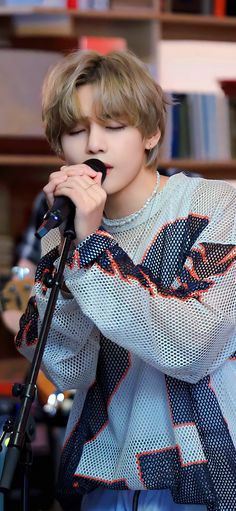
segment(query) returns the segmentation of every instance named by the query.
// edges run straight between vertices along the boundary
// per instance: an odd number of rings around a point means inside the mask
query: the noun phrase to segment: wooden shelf
[[[0,165],[13,165],[15,164],[31,166],[38,165],[38,164],[47,166],[54,165],[62,165],[62,160],[57,157],[53,155],[18,155],[0,154]],[[236,159],[228,160],[206,160],[184,159],[174,159],[170,160],[160,160],[159,165],[165,167],[174,167],[179,168],[185,166],[190,167],[194,169],[199,168],[206,168],[204,167],[214,168],[214,167],[231,169],[236,171]]]
[[[191,25],[213,27],[221,28],[230,27],[236,28],[236,17],[230,16],[200,15],[167,13],[161,12],[153,8],[138,8],[112,9],[100,11],[92,10],[65,9],[59,8],[32,7],[33,6],[26,6],[19,7],[14,6],[6,7],[0,7],[0,17],[24,15],[35,15],[56,16],[54,15],[63,16],[68,15],[69,17],[97,19],[119,19],[126,20],[133,19],[146,19],[159,21],[164,24],[175,25]]]
[[[21,155],[16,155],[2,154],[0,157],[0,167],[13,166],[36,167],[38,166],[43,167],[54,167],[63,165],[63,161],[55,156],[45,155],[27,155],[29,154],[24,155],[20,154]]]
[[[161,24],[162,38],[165,39],[179,39],[225,41],[236,41],[236,17],[220,17],[212,15],[196,15],[182,14],[162,13],[157,16]]]
[[[207,178],[220,179],[236,179],[236,159],[221,161],[203,160],[181,159],[174,159],[172,160],[160,160],[159,165],[160,168],[173,168],[185,170],[198,173],[203,176]]]
[[[222,17],[213,15],[198,15],[184,14],[164,13],[160,13],[157,17],[162,23],[185,25],[196,25],[201,26],[203,25],[220,27],[232,27],[230,26],[236,27],[236,17],[226,16]]]
[[[229,170],[234,170],[236,175],[236,159],[228,160],[203,160],[183,159],[175,159],[171,160],[161,160],[159,164],[165,168],[169,167],[184,168],[188,167],[192,169],[192,170],[208,168],[209,169],[213,169],[215,168]]]
[[[158,19],[159,13],[152,8],[138,8],[134,9],[130,8],[120,9],[113,9],[101,11],[91,10],[64,9],[58,8],[45,8],[37,7],[23,6],[22,8],[10,7],[0,7],[0,17],[9,16],[17,16],[22,14],[27,15],[36,15],[38,14],[48,16],[66,16],[80,18],[100,19],[121,20],[130,19],[130,20],[134,19],[142,20],[149,19]]]
[[[184,159],[174,159],[172,160],[160,160],[158,166],[161,168],[174,168],[196,172],[198,172],[203,175],[216,177],[219,175],[222,179],[222,175],[227,179],[236,179],[236,159],[219,161]],[[44,155],[16,155],[2,154],[0,157],[0,168],[5,169],[11,167],[19,167],[27,169],[37,168],[43,168],[49,172],[54,169],[58,169],[62,166],[64,162],[56,156]]]
[[[144,35],[144,41],[142,37],[141,47],[148,42],[146,40],[151,39],[151,27],[155,27],[159,33],[160,39],[179,39],[222,41],[236,41],[236,17],[220,17],[212,15],[204,15],[180,14],[159,12],[157,8],[152,7],[140,8],[121,8],[106,10],[102,11],[52,8],[46,8],[25,6],[21,8],[11,7],[0,7],[0,22],[2,33],[14,33],[14,26],[15,18],[21,15],[27,16],[34,19],[39,15],[40,20],[43,18],[47,19],[55,17],[59,18],[67,17],[71,24],[71,32],[84,30],[89,34],[94,31],[94,25],[91,21],[96,21],[96,29],[99,34],[99,25],[101,34],[104,34],[104,32],[117,35],[117,31],[128,38],[135,39],[137,33],[141,35],[144,32],[144,23],[149,24],[148,30],[149,36]],[[143,24],[136,27],[136,23]]]
[[[70,29],[71,34],[76,34],[84,31],[89,35],[93,35],[95,26],[98,37],[104,34],[126,37],[130,48],[141,57],[145,61],[149,61],[146,56],[154,51],[154,38],[178,40],[185,39],[191,40],[236,42],[236,17],[227,16],[223,17],[212,15],[198,15],[160,12],[156,7],[134,8],[127,7],[118,9],[114,8],[102,11],[53,8],[25,6],[21,8],[17,7],[0,7],[0,24],[2,33],[6,39],[9,34],[14,35],[15,18],[22,15],[36,19],[38,14],[41,25],[43,29],[43,19],[50,21],[50,17],[59,19],[66,17],[71,26]],[[37,31],[41,36],[48,35],[48,27],[45,32],[37,27]],[[24,34],[29,37],[35,33],[28,31]],[[137,41],[137,33],[140,34],[141,39]],[[51,36],[58,35],[57,31]]]

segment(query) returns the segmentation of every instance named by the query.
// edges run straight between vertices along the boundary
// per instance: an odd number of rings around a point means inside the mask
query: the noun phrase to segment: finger
[[[97,178],[97,174],[96,172],[94,177],[92,177],[88,175],[80,175],[82,176],[71,174],[73,175],[68,176],[67,181],[67,185],[69,186],[73,186],[80,187],[85,190],[94,185],[94,183],[99,183],[99,179]]]
[[[91,198],[94,201],[96,201],[96,196],[100,201],[100,196],[103,200],[104,196],[104,191],[99,184],[95,182],[87,176],[87,179],[81,178],[76,177],[72,177],[68,178],[65,182],[60,183],[56,188],[54,194],[55,196],[62,195],[69,197],[73,201],[75,205],[80,206],[79,207]]]
[[[94,183],[93,185],[88,188],[87,193],[88,197],[94,200],[99,202],[104,201],[106,200],[107,196],[106,192],[98,184]]]
[[[63,166],[61,168],[61,171],[65,173],[69,176],[77,175],[80,176],[87,175],[93,178],[96,177],[97,172],[89,166],[85,164],[81,164],[77,165]]]
[[[43,190],[47,197],[51,200],[54,193],[58,185],[59,184],[67,180],[67,176],[65,175],[55,175],[54,178],[50,178],[52,179],[44,186]],[[59,172],[58,174],[60,174]]]
[[[95,179],[94,179],[96,183],[100,185],[101,187],[103,175],[101,172],[97,172]]]
[[[99,190],[103,190],[101,186],[101,181],[102,175],[100,172],[98,176],[96,173],[96,178],[91,178],[90,176],[84,175],[82,176],[74,175],[67,177],[67,179],[58,183],[54,191],[54,195],[58,196],[59,195],[65,195],[72,199],[71,194],[73,194],[73,198],[77,196],[78,200],[82,198],[86,197],[86,193],[90,188],[94,188],[95,193],[98,193]]]
[[[60,170],[55,171],[50,174],[49,177],[49,182],[56,180],[54,179],[58,179],[62,178],[63,174],[67,174],[66,173],[62,166],[60,169]]]
[[[52,206],[54,199],[54,194],[52,193],[47,192],[45,189],[45,188],[44,186],[43,190],[46,196],[46,200],[49,208]]]
[[[52,201],[53,203],[55,193],[58,185],[60,183],[56,182],[50,182],[52,183],[48,183],[43,189],[44,192],[46,196],[46,198],[50,205],[51,205]],[[66,177],[65,181],[67,179]]]
[[[49,181],[44,187],[43,190],[46,196],[46,199],[49,206],[50,207],[52,206],[54,199],[55,192],[58,185],[59,184],[67,180],[67,176],[65,175],[61,175],[60,172],[56,172],[53,176],[50,176]]]

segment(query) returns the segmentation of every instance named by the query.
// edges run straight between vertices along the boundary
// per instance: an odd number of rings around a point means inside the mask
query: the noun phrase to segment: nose
[[[88,153],[93,154],[97,154],[101,152],[105,152],[106,150],[106,144],[104,128],[98,124],[96,123],[95,123],[91,125],[88,133],[87,148]]]

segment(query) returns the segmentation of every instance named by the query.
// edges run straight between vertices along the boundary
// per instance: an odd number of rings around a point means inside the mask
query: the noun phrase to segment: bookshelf
[[[191,39],[236,42],[236,17],[223,17],[211,15],[185,14],[178,14],[166,12],[160,12],[158,0],[145,0],[136,2],[120,0],[113,0],[110,9],[105,11],[98,11],[88,10],[84,11],[55,8],[24,7],[20,8],[6,7],[0,7],[0,39],[19,36],[17,25],[17,21],[23,16],[29,19],[29,27],[31,18],[47,19],[47,23],[40,28],[40,36],[50,36],[50,22],[55,16],[67,20],[67,35],[101,35],[126,37],[129,47],[148,63],[158,60],[158,39]],[[215,170],[218,175],[222,167],[232,179],[236,174],[236,162],[233,160],[229,162],[197,162],[189,160],[161,161],[162,166],[174,166],[179,167],[183,165],[190,170],[196,167],[203,175],[215,177]],[[26,153],[23,165],[42,168],[47,166],[51,168],[57,164],[57,159],[51,156],[35,155],[29,158]],[[0,169],[6,166],[14,172],[24,156],[0,153]],[[29,44],[31,35],[28,31]]]
[[[0,7],[0,41],[1,47],[10,46],[11,39],[18,40],[23,36],[27,37],[29,49],[31,38],[40,35],[41,40],[51,38],[51,42],[60,34],[66,37],[85,35],[126,37],[129,48],[139,55],[145,62],[153,66],[158,63],[158,40],[173,39],[187,39],[236,42],[236,17],[226,17],[211,15],[183,14],[160,11],[160,0],[111,0],[111,9],[104,11],[87,10],[83,11],[54,8],[24,7],[20,8]],[[59,167],[62,162],[52,154],[38,151],[31,140],[32,155],[27,153],[6,147],[0,146],[0,182],[8,183],[11,195],[23,188],[23,174],[27,184],[27,200],[30,205],[37,190],[40,190],[49,172]],[[160,162],[161,168],[174,167],[198,172],[207,178],[219,178],[234,179],[236,175],[236,160],[224,161],[166,160]],[[18,233],[13,228],[13,234],[16,238]],[[21,25],[22,17],[25,24]]]

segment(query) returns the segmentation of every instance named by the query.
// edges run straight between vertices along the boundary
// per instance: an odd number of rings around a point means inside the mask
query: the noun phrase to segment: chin
[[[114,190],[114,186],[108,184],[104,182],[102,186],[102,187],[105,191],[107,194],[108,195],[112,195],[110,194],[115,193]]]

